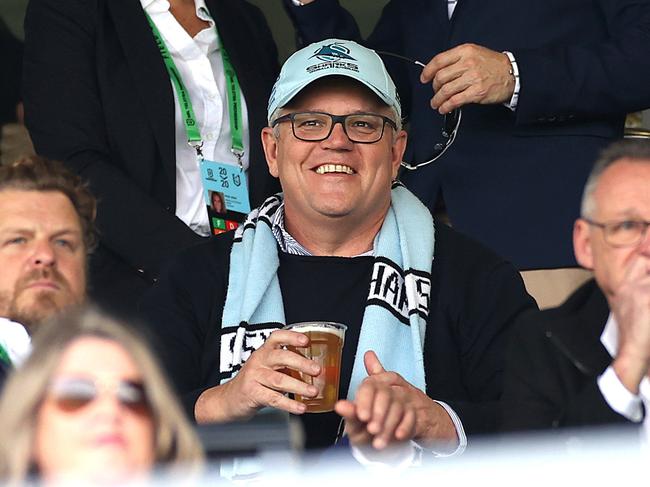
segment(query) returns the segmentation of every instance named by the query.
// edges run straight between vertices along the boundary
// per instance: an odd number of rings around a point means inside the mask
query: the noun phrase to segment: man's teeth
[[[319,166],[316,170],[317,174],[336,173],[345,173],[350,175],[354,174],[354,170],[347,165],[333,164],[326,164]]]

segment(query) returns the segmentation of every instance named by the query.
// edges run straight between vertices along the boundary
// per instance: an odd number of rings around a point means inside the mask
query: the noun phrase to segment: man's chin
[[[57,314],[72,302],[52,292],[46,291],[39,291],[38,293],[21,296],[14,304],[10,310],[9,314],[10,319],[19,323],[26,327],[29,331],[31,335],[42,322]]]

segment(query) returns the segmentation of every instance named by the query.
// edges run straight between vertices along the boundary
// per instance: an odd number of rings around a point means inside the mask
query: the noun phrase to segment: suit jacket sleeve
[[[162,261],[180,248],[200,240],[185,224],[143,191],[113,163],[109,139],[113,136],[106,131],[95,69],[95,55],[96,33],[98,20],[94,2],[79,0],[36,0],[30,2],[25,21],[26,40],[24,66],[24,89],[26,121],[37,152],[47,157],[62,160],[74,171],[89,181],[92,190],[99,202],[97,223],[101,233],[102,243],[136,269],[142,269],[156,276]],[[133,133],[133,140],[137,144],[138,133]],[[140,161],[131,161],[136,166]]]
[[[352,15],[340,6],[338,0],[317,0],[309,5],[297,7],[289,0],[284,0],[285,7],[296,28],[299,47],[324,39],[333,37],[361,41],[361,35],[356,22]]]
[[[616,1],[602,0],[595,3],[600,10],[609,35],[599,42],[581,45],[578,37],[569,42],[526,50],[513,50],[520,70],[521,90],[517,111],[517,123],[535,123],[553,117],[550,121],[631,112],[650,107],[650,91],[646,82],[650,77],[650,59],[647,48],[650,43],[650,0],[622,0]]]

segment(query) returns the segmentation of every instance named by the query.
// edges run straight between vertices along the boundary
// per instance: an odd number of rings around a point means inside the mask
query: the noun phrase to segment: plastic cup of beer
[[[341,360],[345,333],[347,326],[339,323],[318,321],[312,321],[286,325],[285,329],[302,333],[308,336],[311,342],[305,347],[288,347],[289,349],[306,357],[318,363],[322,367],[319,375],[315,377],[290,369],[290,375],[306,383],[314,385],[318,388],[318,395],[312,398],[295,394],[294,399],[305,404],[307,413],[318,413],[332,411],[339,395]]]

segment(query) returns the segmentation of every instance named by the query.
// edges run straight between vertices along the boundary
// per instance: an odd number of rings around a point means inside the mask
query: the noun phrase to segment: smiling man
[[[395,455],[409,463],[424,449],[441,456],[463,451],[468,434],[492,431],[498,418],[504,344],[508,329],[520,313],[534,306],[515,270],[497,256],[445,226],[435,224],[428,210],[395,180],[408,136],[401,128],[401,109],[396,89],[377,53],[352,42],[333,39],[301,49],[287,60],[276,83],[268,107],[269,126],[261,132],[270,173],[280,179],[283,190],[251,213],[241,229],[183,253],[167,270],[142,304],[153,332],[159,336],[165,363],[191,414],[198,422],[219,422],[249,418],[267,405],[301,416],[308,448],[332,445],[344,427],[357,455],[375,455],[396,442],[404,445]],[[314,320],[337,322],[347,325],[341,369],[339,399],[334,411],[313,415],[289,393],[313,398],[317,388],[290,376],[287,369],[318,377],[321,366],[286,348],[305,346],[309,338],[301,333],[281,329],[283,325]]]
[[[87,256],[94,246],[95,199],[81,180],[58,163],[34,156],[20,160],[0,168],[0,350],[2,368],[1,381],[9,368],[20,363],[30,351],[30,336],[41,322],[69,306],[81,303],[85,298]]]

